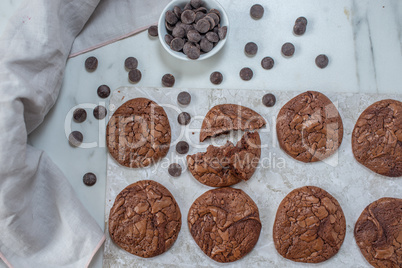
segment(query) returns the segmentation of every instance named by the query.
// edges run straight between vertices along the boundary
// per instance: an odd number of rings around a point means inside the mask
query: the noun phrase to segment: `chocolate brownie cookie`
[[[336,107],[326,96],[321,93],[313,91],[308,91],[293,98],[282,107],[278,114],[276,127],[278,140],[281,148],[289,155],[297,160],[304,162],[314,162],[322,160],[333,154],[339,147],[343,138],[343,125],[342,120]]]
[[[380,268],[384,267],[397,268],[402,267],[402,199],[394,198],[382,198],[367,206],[363,211],[356,223],[354,231],[356,242],[367,261],[375,267]]]
[[[199,182],[212,187],[221,187],[233,185],[243,180],[248,181],[254,173],[258,165],[261,153],[261,142],[258,132],[248,132],[243,135],[241,140],[235,145],[229,141],[222,147],[216,147],[212,145],[208,146],[207,152],[202,153],[200,152],[196,154],[187,156],[187,161],[188,169]]]
[[[195,241],[207,256],[218,262],[233,262],[243,257],[253,249],[257,242],[261,231],[261,223],[259,217],[258,207],[250,197],[240,189],[235,189],[227,187],[215,189],[208,191],[195,200],[190,209],[188,215],[188,223],[190,232]]]
[[[307,186],[293,190],[281,202],[277,211],[273,229],[273,237],[275,246],[277,250],[282,256],[295,262],[316,263],[325,261],[335,255],[339,250],[344,240],[346,228],[346,221],[342,210],[337,200],[324,190],[320,188],[312,186]]]
[[[157,256],[167,251],[173,244],[176,240],[181,228],[181,213],[179,207],[171,193],[162,185],[152,180],[143,180],[129,185],[118,194],[110,211],[109,220],[109,233],[112,240],[123,249],[132,254],[146,258]]]
[[[386,99],[375,103],[368,107],[360,116],[357,121],[352,134],[352,148],[354,156],[358,162],[375,172],[379,174],[391,177],[397,177],[402,176],[402,102],[394,100]]]
[[[145,167],[165,156],[169,150],[171,138],[171,131],[169,121],[164,109],[151,100],[144,98],[137,98],[128,101],[118,108],[109,121],[106,130],[107,139],[106,139],[108,149],[113,158],[123,166],[134,168]]]
[[[223,105],[218,105],[209,110],[203,121],[200,133],[200,140],[201,142],[208,138],[226,133],[232,130],[253,130],[258,129],[266,125],[265,119],[260,115],[254,111],[249,108],[240,105],[232,104],[221,104]]]

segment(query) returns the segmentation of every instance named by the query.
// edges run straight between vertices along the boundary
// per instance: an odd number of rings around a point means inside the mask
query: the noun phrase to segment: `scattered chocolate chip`
[[[206,35],[206,39],[211,42],[216,43],[219,41],[219,37],[218,34],[217,34],[214,32],[208,32]]]
[[[267,93],[269,94],[265,94],[262,99],[262,103],[267,107],[273,107],[275,105],[276,101],[276,96],[271,93]]]
[[[219,72],[213,72],[212,74],[211,72],[210,79],[211,83],[215,84],[216,85],[220,85],[223,80],[223,75]]]
[[[177,26],[174,28],[173,29],[172,33],[173,37],[180,38],[184,38],[186,34],[186,30],[182,27],[181,26]]]
[[[186,112],[183,112],[178,115],[178,123],[181,125],[188,125],[190,123],[191,119],[191,118],[190,114]]]
[[[132,69],[134,70],[130,70],[128,76],[130,82],[133,83],[137,83],[141,80],[142,76],[142,73],[137,69]]]
[[[253,75],[253,71],[249,68],[246,67],[246,68],[241,69],[240,74],[241,79],[245,81],[248,81],[252,79]]]
[[[181,15],[181,19],[182,23],[186,24],[190,24],[194,22],[195,20],[196,15],[194,11],[190,10],[185,10],[187,11],[183,11],[183,13]]]
[[[205,18],[201,19],[194,25],[196,26],[194,26],[197,31],[201,33],[205,33],[209,30],[211,25],[210,25],[209,21]]]
[[[105,107],[100,105],[96,107],[95,106],[93,113],[93,114],[95,118],[100,120],[105,118],[107,114],[107,111]]]
[[[225,38],[227,34],[227,26],[223,26],[225,27],[222,27],[218,29],[218,33],[220,40],[226,39]]]
[[[134,57],[128,57],[125,61],[124,65],[127,70],[132,70],[137,68],[138,66],[138,60]]]
[[[253,5],[250,9],[250,13],[251,17],[255,19],[259,19],[263,17],[264,12],[264,8],[260,4],[257,4]]]
[[[187,92],[183,91],[178,94],[177,99],[178,103],[182,105],[188,105],[191,101],[191,95]]]
[[[74,110],[73,114],[73,118],[75,122],[80,123],[84,122],[86,120],[87,116],[87,114],[85,110],[81,108],[78,108]]]
[[[162,82],[163,86],[168,87],[173,87],[175,83],[175,77],[171,74],[165,74],[162,78]]]
[[[180,38],[174,38],[172,41],[170,46],[172,50],[176,51],[178,52],[182,50],[184,45],[184,40]]]
[[[255,42],[250,42],[245,45],[245,50],[244,48],[245,53],[249,56],[253,56],[257,54],[258,48],[257,44],[253,43]]]
[[[158,35],[158,26],[154,25],[152,27],[151,25],[148,29],[148,34],[153,37],[157,37]]]
[[[96,183],[97,179],[96,175],[93,173],[86,173],[83,177],[83,183],[88,186],[92,186]]]
[[[98,65],[98,61],[96,57],[90,56],[92,57],[87,58],[85,62],[85,67],[87,71],[92,72],[96,70]]]
[[[307,25],[308,22],[306,18],[304,17],[300,17],[296,19],[295,24],[302,24]]]
[[[171,163],[173,164],[170,164],[168,168],[168,172],[171,176],[175,177],[179,177],[180,176],[182,172],[182,168],[179,164],[175,163]]]
[[[101,98],[105,98],[109,97],[111,91],[109,87],[110,86],[104,85],[102,85],[98,87],[97,92],[98,96]]]
[[[293,56],[295,51],[295,48],[293,44],[288,42],[286,43],[282,46],[282,52],[284,56],[289,57]]]
[[[187,35],[188,41],[192,42],[197,43],[201,40],[201,36],[199,32],[195,30],[189,30],[187,33]]]
[[[177,143],[176,147],[176,151],[180,154],[187,154],[189,150],[189,144],[185,141],[181,141]]]
[[[318,67],[322,69],[326,67],[327,67],[327,66],[329,62],[329,60],[327,56],[323,54],[316,56],[315,62]]]
[[[274,65],[274,60],[270,57],[264,57],[261,62],[261,64],[262,68],[263,68],[267,70],[272,69]]]
[[[304,17],[298,17],[300,18],[296,19],[295,24],[293,28],[293,31],[295,35],[303,35],[305,33],[307,24],[307,19]]]
[[[74,147],[78,147],[83,141],[83,134],[81,132],[77,131],[72,131],[74,132],[71,132],[68,139],[69,139],[69,141],[70,145]]]
[[[165,37],[165,41],[170,47],[172,40],[175,38],[169,34],[166,34]]]
[[[212,50],[213,48],[213,43],[207,40],[207,38],[203,38],[200,43],[200,47],[203,52],[208,52]]]
[[[176,18],[180,18],[182,13],[182,9],[178,6],[175,6],[173,10],[174,14],[178,17]]]
[[[167,12],[166,10],[165,17],[165,21],[171,25],[173,25],[177,23],[178,22],[178,18],[174,13],[173,11],[169,10]]]

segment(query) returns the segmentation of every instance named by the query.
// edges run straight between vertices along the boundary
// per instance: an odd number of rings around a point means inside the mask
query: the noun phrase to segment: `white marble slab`
[[[309,264],[297,263],[282,258],[275,249],[272,236],[273,224],[277,208],[284,197],[295,188],[310,185],[321,187],[335,197],[341,205],[345,215],[347,224],[346,238],[338,254],[327,261],[319,264],[320,267],[334,267],[341,264],[347,267],[370,267],[360,252],[353,237],[354,224],[362,211],[368,204],[382,197],[399,197],[402,190],[401,180],[378,175],[361,165],[354,159],[351,147],[351,133],[358,117],[365,108],[374,102],[383,99],[392,98],[402,101],[402,95],[371,94],[331,93],[326,94],[338,108],[344,124],[344,138],[338,152],[329,158],[321,162],[306,164],[293,159],[280,149],[275,132],[275,120],[280,108],[288,101],[301,92],[273,92],[277,98],[277,104],[270,109],[263,105],[261,99],[266,90],[216,89],[185,89],[193,96],[189,107],[181,108],[177,103],[177,95],[183,90],[173,88],[167,91],[163,88],[121,87],[114,92],[110,100],[110,108],[113,112],[122,104],[128,100],[139,97],[151,98],[164,108],[169,118],[172,136],[171,147],[166,157],[154,165],[143,169],[132,169],[121,166],[108,154],[105,218],[106,227],[110,210],[118,193],[130,184],[140,180],[150,179],[159,182],[169,189],[177,201],[182,213],[182,228],[176,242],[168,252],[150,259],[141,258],[128,253],[121,249],[112,242],[108,234],[105,243],[104,267],[145,267],[175,264],[176,267],[188,267],[196,264],[219,268],[220,264],[208,258],[195,243],[188,229],[187,222],[187,214],[191,205],[196,198],[212,188],[198,182],[187,169],[185,155],[178,155],[174,146],[181,140],[187,141],[190,146],[189,154],[206,151],[206,147],[211,144],[224,144],[228,139],[235,143],[240,139],[242,133],[233,133],[199,143],[199,131],[203,118],[210,108],[218,104],[231,103],[243,105],[251,108],[263,116],[268,123],[266,128],[259,130],[262,145],[260,164],[256,171],[249,181],[236,184],[232,187],[242,189],[255,201],[259,209],[262,226],[261,234],[256,246],[246,257],[229,265],[233,267],[305,267]],[[179,163],[184,170],[179,178],[170,177],[166,168],[172,163]],[[187,126],[182,126],[177,123],[177,115],[183,111],[190,113],[193,121]]]

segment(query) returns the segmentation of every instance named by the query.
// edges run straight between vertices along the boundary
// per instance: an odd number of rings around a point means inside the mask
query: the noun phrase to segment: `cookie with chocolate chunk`
[[[360,116],[357,121],[352,134],[352,148],[354,156],[357,161],[371,170],[377,173],[385,176],[394,177],[402,176],[402,102],[396,100],[386,99],[375,103],[368,107]]]
[[[343,137],[343,125],[342,120],[336,107],[326,96],[319,92],[312,91],[308,91],[293,98],[282,107],[278,114],[276,127],[278,140],[281,148],[289,155],[297,160],[304,162],[313,162],[320,161],[330,156],[335,153],[341,144]]]
[[[258,208],[254,202],[246,193],[239,189],[235,189],[228,187],[209,190],[195,200],[190,209],[188,215],[188,224],[190,232],[196,243],[203,251],[206,255],[215,261],[223,263],[239,260],[251,251],[257,243],[261,229],[261,225]]]
[[[324,190],[320,188],[312,186],[307,186],[293,190],[281,202],[277,211],[273,229],[273,237],[275,246],[279,254],[286,258],[296,262],[315,263],[323,262],[336,254],[339,250],[344,240],[346,228],[346,221],[341,207],[336,199]]]
[[[402,267],[402,199],[394,198],[382,198],[367,206],[363,211],[356,223],[354,231],[355,240],[366,260],[372,265],[377,268],[388,267],[397,268]]]
[[[210,137],[217,136],[228,132],[231,130],[255,130],[263,127],[266,123],[265,119],[260,115],[256,112],[249,108],[240,105],[232,104],[223,104],[215,106],[209,110],[203,121],[200,133],[200,140],[201,142]]]
[[[130,253],[145,258],[153,257],[161,254],[167,251],[173,244],[176,240],[181,228],[181,214],[180,209],[173,196],[163,185],[151,180],[143,180],[129,185],[118,194],[110,211],[109,220],[109,233],[112,240],[120,247]]]
[[[261,153],[261,142],[258,132],[246,132],[239,142],[235,145],[229,141],[225,145],[220,147],[216,147],[212,145],[208,146],[207,151],[203,153],[200,152],[196,154],[187,156],[187,162],[188,168],[191,173],[199,182],[212,187],[221,187],[233,185],[243,180],[245,181],[249,180],[254,173],[258,165]]]
[[[171,138],[171,131],[169,121],[164,109],[153,101],[145,98],[137,98],[128,101],[119,107],[110,119],[106,129],[106,140],[108,149],[112,157],[119,163],[124,166],[134,168],[146,167],[164,157],[169,150]]]

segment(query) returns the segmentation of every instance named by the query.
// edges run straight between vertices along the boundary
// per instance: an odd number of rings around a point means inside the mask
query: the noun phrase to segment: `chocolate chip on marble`
[[[181,15],[181,19],[182,23],[186,24],[190,24],[194,22],[195,20],[196,15],[194,11],[190,10],[185,10],[187,11],[183,11],[183,13]]]
[[[69,139],[69,141],[70,145],[74,147],[78,147],[83,141],[83,134],[81,132],[77,131],[72,131],[74,132],[71,132],[68,139]]]
[[[88,57],[85,62],[85,67],[87,71],[92,72],[96,70],[98,65],[98,61],[96,57],[90,56],[92,57]]]
[[[240,75],[241,79],[245,81],[247,81],[251,80],[253,76],[253,72],[250,68],[246,67],[242,69],[241,68]]]
[[[166,34],[164,40],[165,38],[165,42],[170,46],[172,41],[174,38],[172,35],[168,34]]]
[[[171,163],[173,164],[170,164],[168,168],[168,172],[171,176],[175,177],[179,177],[180,176],[182,172],[182,168],[179,164],[175,163]]]
[[[191,118],[190,114],[186,112],[183,112],[178,115],[178,119],[177,119],[179,124],[182,125],[188,125],[190,123],[191,119]]]
[[[93,113],[94,117],[99,120],[104,119],[106,117],[107,113],[107,111],[105,107],[100,105],[96,107],[95,106]]]
[[[327,56],[323,54],[321,54],[316,57],[315,62],[318,67],[322,69],[326,67],[327,67],[327,66],[329,62],[329,60]]]
[[[219,72],[213,72],[212,74],[211,72],[210,79],[211,83],[215,84],[216,85],[220,85],[223,80],[223,75]]]
[[[158,35],[158,26],[154,25],[152,27],[151,25],[148,29],[148,34],[152,37],[157,37]]]
[[[173,37],[180,38],[184,38],[186,34],[186,30],[182,27],[181,26],[177,26],[174,28],[173,29],[172,33]]]
[[[105,98],[109,97],[111,91],[109,86],[105,85],[102,85],[98,87],[97,92],[98,96],[101,98]]]
[[[211,51],[213,48],[213,43],[209,41],[208,40],[207,38],[203,38],[200,43],[200,47],[202,51],[207,52]]]
[[[86,173],[83,177],[83,183],[88,186],[92,186],[96,183],[97,179],[96,175],[94,173],[88,172],[90,173]]]
[[[85,110],[81,108],[78,108],[74,110],[73,114],[73,118],[75,122],[80,123],[84,122],[86,120],[87,116],[87,114]]]
[[[287,57],[290,57],[294,55],[295,49],[294,45],[291,43],[288,42],[283,45],[281,50],[283,55]]]
[[[307,19],[304,17],[300,17],[296,19],[294,27],[293,26],[293,31],[295,35],[303,35],[305,33],[307,24]]]
[[[226,39],[225,38],[227,34],[227,26],[223,26],[225,27],[222,27],[218,29],[218,33],[220,40]]]
[[[191,6],[195,9],[200,8],[202,4],[202,0],[191,0],[190,2]]]
[[[206,39],[211,42],[216,43],[219,41],[219,37],[218,34],[217,34],[214,32],[208,32],[206,35]]]
[[[182,50],[184,45],[184,40],[181,38],[174,38],[171,42],[171,46],[170,44],[171,49],[178,52]]]
[[[172,10],[168,10],[167,12],[166,10],[165,17],[165,21],[171,25],[173,25],[177,23],[178,22],[178,18]]]
[[[209,31],[210,27],[211,26],[209,21],[205,18],[201,19],[194,25],[196,26],[194,26],[197,31],[201,33],[205,33]]]
[[[171,74],[165,74],[162,78],[162,82],[163,86],[168,87],[173,87],[175,83],[175,77]]]
[[[175,6],[173,10],[174,14],[178,17],[176,18],[181,18],[182,10],[179,6]]]
[[[264,57],[261,62],[262,69],[263,68],[267,70],[269,70],[273,68],[274,64],[274,60],[270,57]]]
[[[199,32],[195,30],[189,30],[187,33],[187,35],[188,41],[192,42],[197,43],[201,40],[201,36]]]
[[[132,70],[137,68],[138,66],[138,60],[134,57],[128,57],[125,61],[124,65],[127,70]]]
[[[245,45],[245,50],[244,48],[245,53],[249,56],[253,56],[257,54],[258,48],[257,44],[253,43],[255,42],[250,42]]]
[[[189,144],[185,141],[181,141],[177,143],[176,147],[176,151],[180,154],[187,154],[189,150]]]
[[[142,75],[141,71],[137,69],[132,69],[134,70],[130,70],[128,74],[129,81],[132,83],[137,83],[141,80],[142,76]]]
[[[269,94],[265,94],[262,99],[262,103],[267,107],[273,107],[275,105],[276,101],[276,96],[271,93],[267,93]]]
[[[251,17],[255,19],[259,19],[263,17],[264,13],[264,8],[260,4],[257,4],[253,5],[250,9],[250,13]]]
[[[296,19],[295,24],[302,24],[307,25],[308,22],[306,18],[304,17],[300,17]]]
[[[178,94],[177,99],[178,103],[182,105],[188,105],[191,101],[191,96],[188,92],[184,91]]]

